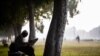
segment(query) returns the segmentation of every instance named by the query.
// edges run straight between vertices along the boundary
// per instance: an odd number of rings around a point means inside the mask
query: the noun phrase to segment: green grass
[[[73,46],[69,47],[65,46],[62,48],[62,56],[100,56],[100,46],[96,47],[98,46],[94,47],[74,47],[76,46],[72,47]],[[36,56],[42,56],[43,54],[43,46],[41,45],[37,46],[34,46],[37,48],[35,50]]]
[[[60,55],[65,56],[100,56],[100,43],[96,43],[92,42],[94,43],[89,42],[83,43],[84,42],[77,44],[79,43],[71,42],[65,42],[64,41],[63,46],[61,53],[63,53]],[[35,55],[38,56],[43,56],[44,44],[36,43],[35,47],[34,45],[35,49]],[[7,54],[8,48],[6,47],[0,46],[0,56],[9,56]]]
[[[35,55],[38,56],[43,56],[43,49],[44,49],[43,45],[35,45]]]
[[[6,47],[0,46],[0,56],[8,56],[8,48]]]
[[[62,54],[62,56],[100,56],[100,42],[90,42],[92,41],[88,42],[84,42],[84,40],[82,43],[82,41],[79,43],[78,43],[74,41],[68,41],[70,42],[66,41],[63,43]]]
[[[100,47],[64,47],[62,50],[62,56],[100,56]]]

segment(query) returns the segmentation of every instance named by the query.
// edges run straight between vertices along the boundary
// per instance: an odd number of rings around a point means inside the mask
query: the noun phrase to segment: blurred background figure
[[[80,43],[80,39],[79,34],[76,38],[77,42]]]

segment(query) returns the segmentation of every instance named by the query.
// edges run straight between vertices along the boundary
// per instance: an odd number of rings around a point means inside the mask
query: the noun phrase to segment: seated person
[[[23,42],[23,38],[25,38],[28,34],[28,33],[25,29],[20,35],[15,38],[15,42],[11,43],[10,48],[9,46],[9,51],[10,55],[7,56],[16,56],[11,54],[11,53],[15,53],[19,51],[23,52],[28,55],[31,56],[36,56],[34,54],[34,50],[32,46],[29,45],[31,44]],[[33,40],[33,43],[35,43],[38,39],[37,38]]]
[[[23,38],[25,38],[28,34],[28,33],[25,29],[20,35],[15,38],[15,42],[14,42],[17,47],[21,47],[21,46],[25,45],[25,42],[23,42]]]

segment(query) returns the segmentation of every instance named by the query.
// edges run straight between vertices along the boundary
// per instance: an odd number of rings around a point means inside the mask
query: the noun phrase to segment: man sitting
[[[35,56],[33,47],[29,44],[31,43],[27,43],[23,42],[23,38],[25,38],[28,34],[28,33],[25,29],[20,35],[15,38],[15,42],[11,43],[11,45],[9,47],[9,51],[8,56],[21,56],[20,52],[26,54],[30,56]],[[37,38],[33,40],[33,45],[38,39]]]

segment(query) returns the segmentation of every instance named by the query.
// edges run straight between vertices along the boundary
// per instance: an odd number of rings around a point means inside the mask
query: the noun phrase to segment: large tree
[[[29,14],[28,12],[29,16],[29,24],[30,28],[29,26],[30,30],[29,41],[29,42],[33,41],[35,37],[35,33],[34,20],[34,10],[35,12],[34,8],[35,9],[34,5],[35,7],[34,1],[30,0],[28,0],[27,3],[28,10]]]
[[[45,49],[44,54],[44,56],[60,56],[61,46],[63,37],[62,39],[64,31],[64,29],[66,22],[67,19],[66,18],[67,12],[66,14],[67,9],[66,11],[67,6],[65,5],[67,5],[66,2],[67,4],[66,0],[54,0],[54,7],[53,16],[49,30],[46,41]]]
[[[68,0],[70,1],[66,0],[54,0],[54,5],[53,16],[50,27],[48,33],[45,46],[44,55],[45,56],[61,56],[61,50],[63,39],[63,35],[66,23],[67,19],[66,15],[67,17],[67,11],[69,10],[71,17],[73,17],[75,13],[76,14],[79,12],[75,9],[77,8],[78,1],[74,0]]]

